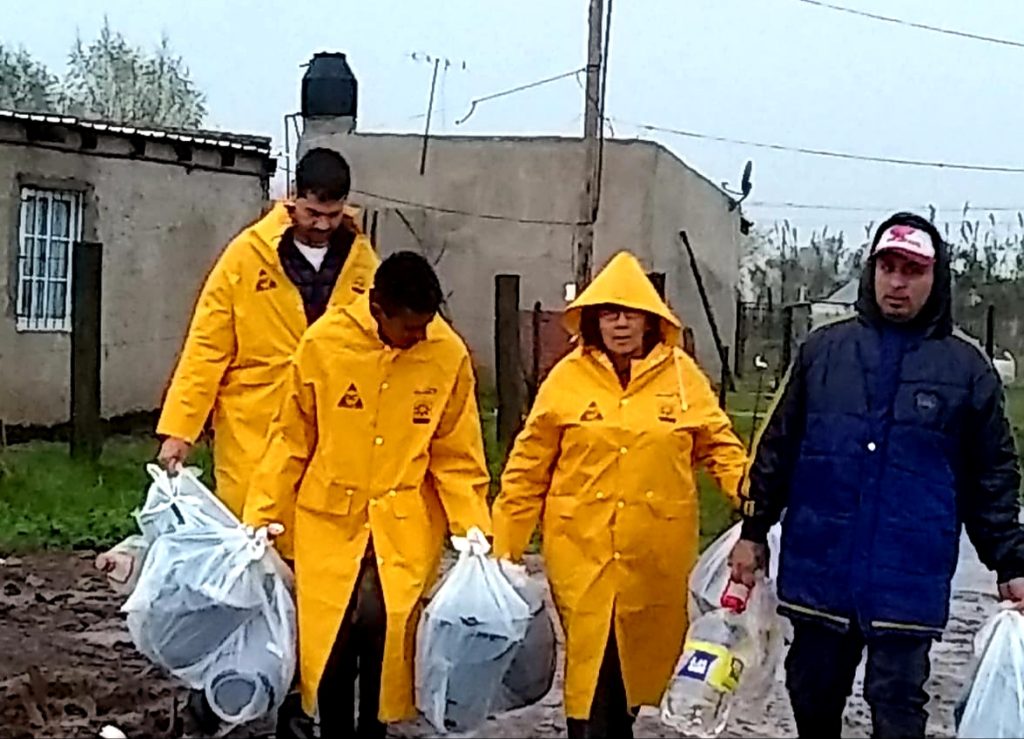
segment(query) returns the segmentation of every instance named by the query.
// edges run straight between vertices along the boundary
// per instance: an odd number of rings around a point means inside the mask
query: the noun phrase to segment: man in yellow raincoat
[[[551,371],[510,454],[494,509],[495,554],[517,561],[526,549],[538,520],[542,520],[543,556],[554,599],[566,634],[565,706],[570,737],[628,737],[639,705],[658,705],[671,676],[686,633],[687,579],[698,555],[699,505],[695,466],[705,466],[734,504],[748,458],[718,403],[707,379],[678,345],[681,324],[660,298],[634,256],[620,252],[566,312],[565,325],[582,343]]]
[[[358,673],[360,699],[358,736],[384,736],[385,724],[414,717],[413,658],[421,602],[437,575],[447,527],[462,535],[472,527],[491,531],[486,495],[488,484],[472,366],[465,344],[437,314],[443,298],[438,279],[427,261],[415,254],[400,251],[380,264],[371,293],[326,316],[306,333],[292,362],[281,408],[272,425],[265,459],[252,479],[245,510],[245,523],[257,526],[278,522],[294,532],[300,668],[304,708],[319,714],[322,737],[354,736],[354,685]]]
[[[290,359],[307,327],[332,307],[344,305],[367,291],[378,261],[368,238],[360,232],[345,206],[351,182],[349,166],[341,155],[328,149],[312,149],[300,160],[296,172],[296,198],[276,205],[270,213],[235,237],[221,256],[202,289],[181,357],[166,397],[157,431],[165,438],[158,459],[169,470],[183,463],[213,411],[216,494],[240,517],[250,474],[261,458],[270,421],[280,404],[280,387]]]

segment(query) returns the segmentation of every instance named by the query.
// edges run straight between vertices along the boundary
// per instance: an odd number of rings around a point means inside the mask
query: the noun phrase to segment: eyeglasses
[[[643,311],[632,309],[616,307],[607,307],[598,309],[598,319],[604,321],[616,321],[623,317],[627,320],[632,321],[643,319],[645,315]]]

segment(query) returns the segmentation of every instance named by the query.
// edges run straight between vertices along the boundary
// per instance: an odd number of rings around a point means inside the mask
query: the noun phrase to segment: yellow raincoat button
[[[621,559],[621,553],[616,551],[613,555],[613,559],[617,561]]]
[[[605,496],[603,492],[597,492],[596,494],[596,498],[600,500],[604,499]]]
[[[380,446],[383,445],[384,441],[383,437],[379,436],[375,438],[374,442],[376,446]]]
[[[618,501],[617,506],[617,508],[622,509],[625,507],[625,503],[622,501]]]
[[[621,455],[626,455],[628,452],[628,448],[624,446],[622,447],[621,447],[619,451]]]
[[[389,497],[396,497],[397,493],[397,491],[393,489],[388,492]]]
[[[388,382],[383,382],[381,385],[381,390],[388,390],[390,386]]]

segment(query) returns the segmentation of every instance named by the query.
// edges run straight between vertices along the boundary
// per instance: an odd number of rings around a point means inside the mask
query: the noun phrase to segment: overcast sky
[[[938,219],[958,221],[962,203],[1024,209],[1024,174],[977,173],[836,160],[639,131],[630,121],[733,138],[892,157],[1024,167],[1021,82],[1024,49],[965,39],[848,15],[793,0],[614,0],[607,107],[619,137],[654,136],[715,182],[737,182],[746,159],[755,160],[753,201],[838,206],[878,210],[801,210],[752,205],[745,210],[762,226],[787,217],[805,231],[825,224],[860,238],[865,223],[899,207],[924,211],[927,203],[943,206]],[[77,29],[87,40],[97,33],[103,14],[134,43],[154,46],[165,31],[208,96],[210,127],[270,135],[281,145],[283,115],[298,109],[301,66],[318,50],[346,51],[360,83],[360,129],[411,131],[421,129],[432,68],[409,57],[415,51],[445,56],[457,63],[440,80],[435,132],[572,135],[581,131],[582,91],[573,77],[482,106],[464,126],[454,126],[474,98],[574,69],[585,63],[587,0],[364,0],[174,0],[0,0],[0,41],[23,46],[53,69],[61,69]],[[1024,17],[1018,0],[833,0],[836,4],[973,33],[1024,42]],[[1003,224],[1017,218],[1013,212],[1000,212]]]

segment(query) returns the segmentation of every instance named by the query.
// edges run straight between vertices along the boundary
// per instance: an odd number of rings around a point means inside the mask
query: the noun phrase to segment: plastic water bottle
[[[723,607],[702,616],[691,625],[687,634],[682,655],[661,707],[661,716],[663,723],[688,737],[707,738],[719,736],[725,728],[734,696],[745,671],[756,658],[757,648],[754,636],[748,629],[743,615],[750,592],[739,583],[730,583],[722,597]]]

